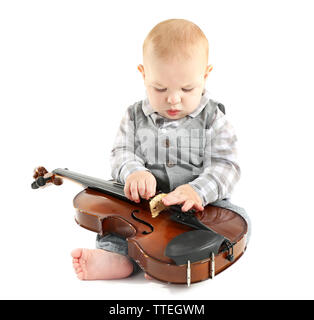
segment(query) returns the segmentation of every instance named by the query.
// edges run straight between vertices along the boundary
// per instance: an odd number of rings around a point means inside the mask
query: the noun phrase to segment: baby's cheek
[[[186,99],[186,103],[185,104],[186,108],[185,108],[188,114],[193,113],[191,112],[195,111],[198,106],[200,102],[200,98],[198,97],[192,96]]]
[[[162,98],[163,94],[159,93],[156,93],[150,90],[148,91],[147,92],[149,100],[149,101],[151,105],[154,109],[159,107],[163,99]]]

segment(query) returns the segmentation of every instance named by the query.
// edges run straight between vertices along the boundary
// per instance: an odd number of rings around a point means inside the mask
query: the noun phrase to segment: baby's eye
[[[195,88],[188,89],[182,88],[182,91],[185,92],[190,92]]]
[[[166,92],[167,88],[162,89],[154,88],[157,92]]]

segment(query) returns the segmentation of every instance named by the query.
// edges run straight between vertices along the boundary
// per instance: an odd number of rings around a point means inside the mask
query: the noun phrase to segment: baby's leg
[[[73,258],[73,266],[77,275],[80,280],[101,280],[116,279],[125,278],[132,274],[133,269],[133,265],[129,258],[123,255],[116,253],[100,249],[83,249],[79,248],[74,250],[73,250],[71,254]]]

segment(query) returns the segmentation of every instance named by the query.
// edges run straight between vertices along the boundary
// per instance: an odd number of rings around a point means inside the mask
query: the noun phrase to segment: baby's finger
[[[181,209],[184,213],[185,212],[189,210],[193,207],[194,203],[194,201],[192,200],[186,200],[184,204]]]
[[[192,200],[187,200],[182,207],[181,210],[185,212],[193,208],[197,211],[203,211],[204,209],[204,207],[197,203]]]
[[[146,185],[146,199],[148,199],[154,196],[156,192],[156,181],[154,180],[150,181],[152,180],[147,180],[145,181]]]
[[[145,181],[143,180],[139,180],[138,183],[138,192],[141,198],[145,198],[146,192],[146,188]]]
[[[124,193],[127,198],[131,200],[132,200],[132,198],[130,190],[130,183],[128,182],[126,182],[124,188]]]
[[[131,197],[131,201],[132,200],[138,203],[139,201],[140,203],[140,201],[138,193],[138,186],[137,181],[133,181],[130,186]]]
[[[201,205],[197,203],[196,204],[195,202],[194,207],[197,211],[204,211],[204,207]]]
[[[163,204],[167,206],[173,205],[175,204],[179,204],[185,201],[181,198],[179,194],[174,191],[173,191],[163,198],[162,199]]]

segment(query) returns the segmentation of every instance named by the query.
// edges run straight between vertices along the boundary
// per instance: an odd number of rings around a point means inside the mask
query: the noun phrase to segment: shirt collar
[[[210,98],[210,96],[209,92],[205,89],[204,88],[204,92],[201,98],[199,105],[192,113],[187,116],[189,116],[193,118],[195,118],[204,108],[207,105]]]
[[[191,114],[187,115],[187,117],[190,117],[195,118],[204,108],[207,104],[210,98],[210,95],[207,89],[204,89],[204,92],[201,98],[200,102],[198,106]],[[145,115],[145,116],[149,116],[153,114],[156,114],[156,116],[159,116],[157,112],[155,112],[150,104],[146,93],[146,97],[143,101],[142,105],[142,109]]]
[[[148,116],[154,113],[155,112],[151,106],[148,99],[147,95],[146,93],[146,97],[143,101],[142,105],[142,109],[146,117],[147,116]]]

